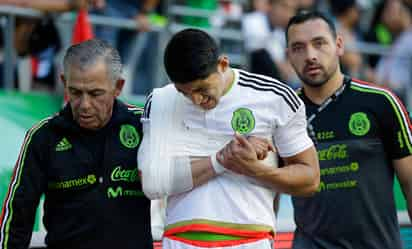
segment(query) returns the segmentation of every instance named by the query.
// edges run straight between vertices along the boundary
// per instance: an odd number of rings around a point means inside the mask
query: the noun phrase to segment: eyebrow
[[[79,89],[71,86],[68,87],[69,90],[73,90],[80,91]]]
[[[292,47],[298,45],[304,45],[304,42],[298,41],[297,42],[293,42],[290,46]]]
[[[69,85],[68,89],[71,90],[77,91],[91,93],[89,92],[101,91],[105,91],[105,89],[97,88],[90,89],[86,89],[84,90],[80,89],[70,86]]]
[[[327,39],[323,36],[316,36],[318,37],[314,37],[314,38],[310,40],[313,41],[321,40],[325,40]]]
[[[325,40],[327,39],[323,36],[317,36],[315,37],[310,40],[310,42],[315,41],[321,40]],[[290,45],[292,47],[293,46],[305,44],[305,43],[301,41],[298,41],[294,42]]]
[[[192,90],[193,91],[201,91],[205,89],[205,87],[203,86],[195,86],[197,87],[193,87]]]

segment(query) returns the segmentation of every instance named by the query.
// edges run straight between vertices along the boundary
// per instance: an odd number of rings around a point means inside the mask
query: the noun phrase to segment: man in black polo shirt
[[[295,16],[289,21],[286,34],[288,47],[287,51],[290,61],[303,84],[300,95],[307,107],[308,124],[310,131],[316,139],[321,171],[321,181],[318,193],[311,197],[305,198],[297,197],[293,199],[297,228],[295,232],[294,249],[340,248],[351,249],[401,249],[401,243],[393,192],[394,174],[398,177],[407,201],[410,217],[412,213],[412,136],[410,119],[403,105],[393,93],[381,87],[344,76],[340,70],[339,57],[344,53],[343,40],[336,32],[332,22],[319,12],[304,12]]]

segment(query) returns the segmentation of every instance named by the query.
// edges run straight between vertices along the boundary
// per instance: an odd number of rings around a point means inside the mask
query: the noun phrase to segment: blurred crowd
[[[60,62],[56,60],[56,56],[70,44],[64,44],[61,37],[72,31],[65,29],[60,29],[56,23],[56,19],[61,13],[86,9],[91,14],[114,18],[127,18],[136,22],[136,30],[130,30],[101,25],[94,27],[94,35],[115,45],[120,51],[124,64],[131,64],[130,53],[139,33],[147,33],[150,38],[145,42],[138,62],[132,62],[135,67],[133,71],[137,76],[134,80],[140,83],[134,84],[133,91],[145,93],[149,91],[147,82],[154,80],[148,76],[154,75],[151,71],[155,66],[153,58],[156,51],[154,44],[155,35],[150,34],[151,24],[151,16],[155,13],[161,13],[161,4],[159,0],[42,0],[0,0],[0,5],[34,9],[46,13],[42,19],[22,16],[16,16],[15,28],[13,40],[16,53],[16,65],[14,86],[18,87],[19,78],[18,67],[19,62],[29,60],[30,66],[31,76],[31,84],[30,89],[38,90],[55,91],[57,87],[60,70]],[[4,69],[0,68],[1,75]],[[5,84],[1,81],[0,86]]]
[[[294,87],[299,86],[299,81],[289,63],[285,52],[286,46],[284,30],[290,17],[299,11],[307,9],[317,9],[323,11],[335,20],[339,32],[343,37],[346,49],[344,55],[341,59],[344,72],[359,79],[385,85],[392,89],[403,98],[408,98],[407,94],[412,88],[412,48],[409,44],[412,38],[411,0],[230,0],[177,0],[173,1],[151,0],[0,0],[0,5],[11,5],[44,11],[46,15],[43,19],[17,18],[14,39],[17,58],[30,58],[32,81],[31,89],[55,90],[59,72],[55,57],[62,48],[61,31],[57,28],[53,18],[59,13],[87,8],[89,13],[109,17],[130,19],[136,21],[136,30],[133,31],[100,25],[94,27],[95,36],[108,41],[119,49],[124,63],[132,66],[133,82],[129,82],[132,94],[145,94],[151,90],[158,73],[157,67],[163,67],[159,63],[162,54],[159,50],[159,32],[150,32],[153,24],[157,19],[152,16],[161,16],[170,23],[172,22],[205,28],[216,28],[223,32],[227,29],[236,29],[244,36],[241,48],[229,42],[224,48],[248,55],[248,63],[238,66],[247,68],[253,72],[260,73],[281,79]],[[177,18],[172,17],[168,10],[171,5],[185,5],[189,7],[210,11],[214,15],[204,16],[196,16],[184,15]],[[136,59],[133,53],[137,38],[144,33],[146,36],[142,51]]]
[[[408,45],[411,41],[411,5],[409,1],[397,0],[366,1],[348,0],[314,1],[306,0],[254,0],[253,9],[250,13],[245,14],[242,20],[242,29],[244,33],[246,50],[251,54],[251,70],[255,72],[270,75],[284,80],[294,86],[298,85],[297,77],[288,62],[285,53],[286,45],[284,30],[290,17],[299,11],[307,9],[318,9],[328,14],[336,23],[339,34],[343,37],[345,45],[345,54],[341,57],[342,71],[359,79],[384,85],[391,88],[403,98],[407,98],[406,92],[411,89],[412,61],[412,49]]]

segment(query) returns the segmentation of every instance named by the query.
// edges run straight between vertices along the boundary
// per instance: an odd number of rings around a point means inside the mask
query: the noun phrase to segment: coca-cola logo
[[[140,180],[139,179],[138,171],[137,167],[133,169],[123,169],[122,166],[117,166],[112,172],[111,176],[111,180],[114,181],[136,182]]]

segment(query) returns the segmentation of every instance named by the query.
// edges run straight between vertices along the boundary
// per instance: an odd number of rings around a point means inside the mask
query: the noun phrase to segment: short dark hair
[[[171,81],[175,83],[184,84],[199,79],[205,79],[212,73],[216,72],[217,68],[219,53],[218,47],[214,39],[210,35],[203,31],[198,29],[185,29],[175,34],[166,46],[164,57],[164,63],[165,69]]]
[[[285,35],[287,43],[288,41],[288,35],[290,27],[297,24],[301,24],[309,20],[321,19],[322,20],[326,22],[334,38],[338,37],[337,36],[336,28],[332,20],[326,16],[326,15],[321,12],[317,11],[307,11],[305,10],[300,12],[294,16],[290,19],[287,25]]]

